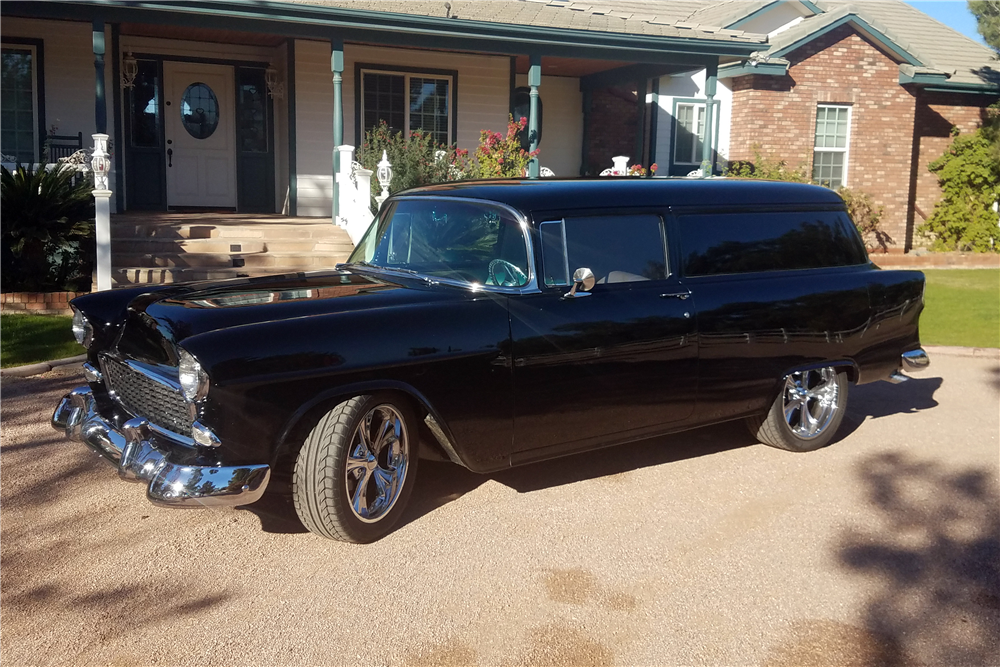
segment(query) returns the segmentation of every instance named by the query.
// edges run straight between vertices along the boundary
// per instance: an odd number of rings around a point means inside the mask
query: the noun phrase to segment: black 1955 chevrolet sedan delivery
[[[390,198],[348,262],[330,271],[117,290],[74,299],[74,332],[87,349],[86,384],[68,394],[54,411],[53,426],[90,446],[117,466],[122,479],[144,482],[151,502],[170,507],[253,504],[276,479],[290,480],[296,511],[307,529],[326,537],[366,543],[387,533],[404,510],[422,457],[433,457],[483,472],[739,418],[762,443],[798,452],[831,443],[843,418],[850,384],[907,379],[900,371],[928,365],[917,334],[925,284],[921,272],[880,270],[870,262],[842,201],[833,191],[814,186],[753,181],[632,179],[566,180],[455,182],[411,190]]]

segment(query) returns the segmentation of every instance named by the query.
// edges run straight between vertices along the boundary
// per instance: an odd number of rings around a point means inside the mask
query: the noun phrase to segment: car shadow
[[[857,430],[866,419],[877,419],[898,414],[914,413],[938,407],[938,403],[933,396],[943,384],[943,379],[939,377],[912,378],[898,385],[883,381],[859,385],[852,385],[849,394],[847,410],[835,441],[842,440]]]
[[[449,462],[421,460],[413,494],[397,528],[413,522],[474,490],[491,479],[522,494],[572,483],[620,474],[635,470],[728,451],[757,444],[741,420],[719,424],[526,465],[488,474],[479,474]],[[931,409],[939,405],[933,396],[943,383],[941,377],[917,378],[895,385],[885,382],[878,382],[852,387],[847,411],[834,442],[850,436],[865,420]],[[242,508],[257,515],[265,532],[280,533],[302,533],[307,531],[297,517],[291,495],[290,479],[273,478],[266,495],[253,505]]]

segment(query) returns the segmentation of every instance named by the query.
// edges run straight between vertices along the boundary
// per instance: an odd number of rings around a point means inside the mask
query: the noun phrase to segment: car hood
[[[411,303],[459,297],[464,290],[428,285],[420,280],[362,271],[340,270],[330,272],[294,274],[187,284],[138,294],[128,304],[124,326],[118,340],[119,351],[125,356],[153,363],[176,364],[175,345],[187,338],[211,331],[264,322],[322,315],[361,309],[382,308]]]

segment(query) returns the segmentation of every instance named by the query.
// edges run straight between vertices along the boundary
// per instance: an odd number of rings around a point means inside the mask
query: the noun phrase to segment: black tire
[[[828,367],[789,374],[785,379],[782,388],[767,414],[747,418],[746,423],[749,430],[761,443],[789,451],[800,452],[814,451],[830,444],[837,432],[845,414],[848,396],[849,382],[846,374],[832,367]]]
[[[401,516],[413,489],[418,463],[417,433],[413,411],[407,401],[388,394],[359,395],[339,404],[319,419],[306,438],[296,460],[293,478],[293,495],[296,511],[304,526],[313,533],[335,540],[358,543],[373,542],[390,532]]]

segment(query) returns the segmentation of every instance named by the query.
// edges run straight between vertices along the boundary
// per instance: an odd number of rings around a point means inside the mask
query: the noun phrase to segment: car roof
[[[837,193],[827,188],[808,184],[731,178],[708,179],[604,177],[567,179],[549,178],[449,182],[409,189],[393,196],[422,197],[445,196],[502,202],[524,212],[544,210],[634,207],[757,206],[818,205],[843,207],[844,203]]]

